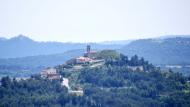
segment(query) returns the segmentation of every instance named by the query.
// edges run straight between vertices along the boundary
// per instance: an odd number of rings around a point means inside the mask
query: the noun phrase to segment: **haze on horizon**
[[[144,38],[150,38],[157,37],[165,35],[186,35],[190,34],[190,1],[188,0],[32,0],[28,1],[24,0],[0,0],[0,37],[4,37],[8,38],[22,34],[27,36],[35,40],[42,41],[50,41],[73,42],[95,42],[117,40],[137,39]]]

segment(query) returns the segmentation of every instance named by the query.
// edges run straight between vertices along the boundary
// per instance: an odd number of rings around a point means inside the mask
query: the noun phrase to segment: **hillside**
[[[121,52],[127,55],[131,56],[135,54],[136,54],[141,57],[143,57],[148,60],[152,63],[158,65],[189,65],[190,63],[190,42],[190,38],[186,37],[176,37],[176,38],[154,39],[146,39],[138,40],[134,41],[129,44],[125,46],[121,49]]]
[[[189,78],[183,76],[179,73],[173,73],[172,71],[166,72],[161,71],[161,70],[142,58],[135,56],[128,58],[127,56],[114,52],[116,51],[107,50],[98,53],[97,58],[101,57],[98,55],[103,55],[101,59],[106,62],[100,66],[96,67],[91,67],[90,63],[84,64],[82,69],[74,69],[66,67],[63,65],[56,66],[57,71],[63,78],[59,80],[50,80],[47,78],[42,78],[37,75],[25,80],[21,80],[17,81],[16,79],[11,80],[10,78],[6,77],[2,78],[2,84],[0,87],[0,106],[5,106],[9,107],[14,106],[45,106],[68,107],[190,107],[190,87]],[[82,95],[72,94],[67,87],[62,86],[61,82],[64,78],[68,78],[71,89],[76,90],[83,90],[84,93]],[[144,70],[136,69],[132,69],[142,66]]]

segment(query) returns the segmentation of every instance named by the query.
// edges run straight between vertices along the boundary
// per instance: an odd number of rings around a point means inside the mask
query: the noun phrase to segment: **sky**
[[[22,34],[31,38],[38,41],[49,41],[72,42],[95,42],[117,40],[139,39],[146,38],[152,38],[161,36],[166,35],[190,35],[190,0],[0,0],[0,37],[4,37],[8,38],[16,36]]]

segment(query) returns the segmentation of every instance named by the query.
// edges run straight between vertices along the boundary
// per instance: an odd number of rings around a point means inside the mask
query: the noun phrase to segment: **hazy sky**
[[[143,38],[154,37],[164,35],[177,35],[179,34],[186,35],[190,34],[190,0],[0,0],[0,37],[12,37],[21,34],[23,34],[36,40],[43,41],[61,41],[66,42],[70,41],[75,42],[105,41],[114,40],[122,40],[139,38]]]

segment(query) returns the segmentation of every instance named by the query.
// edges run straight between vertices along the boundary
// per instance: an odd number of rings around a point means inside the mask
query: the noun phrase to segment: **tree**
[[[1,83],[3,87],[8,88],[11,86],[11,79],[7,76],[8,77],[4,77],[1,79]]]
[[[138,61],[138,57],[139,56],[135,55],[131,57],[130,64],[132,66],[138,66],[139,65]]]

